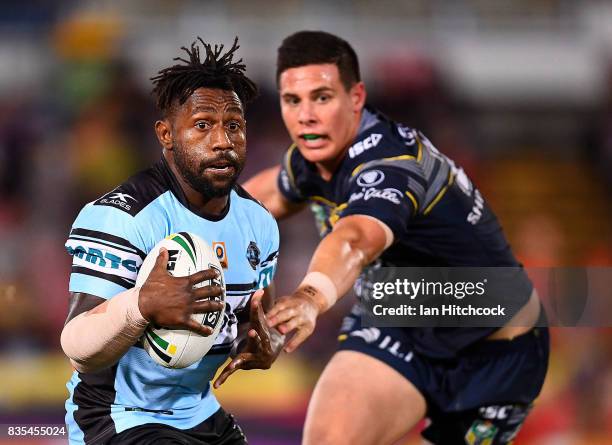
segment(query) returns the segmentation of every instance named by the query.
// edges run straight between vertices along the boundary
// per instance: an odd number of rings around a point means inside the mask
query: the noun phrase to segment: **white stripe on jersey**
[[[73,257],[73,266],[82,267],[107,274],[114,275],[128,280],[135,281],[139,268],[143,261],[139,255],[105,245],[92,241],[69,239],[66,243],[66,247]]]

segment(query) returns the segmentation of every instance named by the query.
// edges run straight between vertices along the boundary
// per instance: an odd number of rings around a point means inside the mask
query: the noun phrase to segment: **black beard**
[[[198,192],[206,199],[217,198],[227,196],[237,181],[243,166],[233,158],[225,157],[224,159],[232,164],[236,171],[235,175],[226,185],[219,187],[215,187],[212,182],[205,178],[204,173],[207,163],[203,162],[197,167],[197,171],[194,170],[184,155],[185,152],[179,147],[175,146],[173,150],[175,163],[179,172],[183,178],[194,190]]]

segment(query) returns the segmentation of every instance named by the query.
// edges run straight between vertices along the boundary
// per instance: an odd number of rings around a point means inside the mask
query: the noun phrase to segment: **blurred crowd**
[[[50,8],[47,15],[43,12],[34,38],[44,46],[53,67],[35,89],[0,86],[0,295],[0,373],[18,376],[14,363],[30,363],[46,375],[28,374],[30,378],[62,383],[70,369],[60,358],[59,337],[67,311],[70,259],[62,247],[78,210],[161,156],[152,126],[157,116],[149,90],[141,80],[135,62],[121,53],[121,34],[113,24],[54,21],[48,17],[58,12]],[[370,89],[369,102],[395,119],[423,130],[439,149],[463,166],[491,203],[507,233],[516,255],[528,267],[581,266],[612,267],[612,199],[612,68],[610,62],[608,94],[601,104],[585,112],[559,109],[584,125],[562,149],[558,146],[554,123],[535,138],[529,132],[522,138],[490,140],[478,124],[483,115],[507,116],[510,123],[520,122],[520,116],[547,113],[533,104],[509,109],[502,104],[484,107],[456,95],[448,86],[433,58],[416,52],[401,59],[390,55],[377,61],[377,71],[364,70],[363,79],[375,78],[375,87]],[[542,395],[520,438],[527,444],[605,444],[612,435],[612,329],[604,328],[555,328],[549,375]],[[285,386],[290,406],[280,400],[283,412],[276,410],[271,396],[255,392],[245,382],[227,390],[227,402],[249,426],[249,418],[269,417],[269,423],[252,422],[252,426],[263,438],[281,422],[280,432],[295,441],[299,434],[311,385],[334,349],[336,332],[352,297],[347,297],[345,302],[322,319],[316,332],[297,354],[282,359],[273,378],[282,379],[283,373],[292,374]],[[263,84],[260,96],[247,111],[248,158],[243,180],[261,169],[278,162],[290,142],[281,121],[277,96],[272,85]],[[288,292],[304,272],[317,239],[311,215],[303,214],[281,224],[281,257],[277,280],[279,293]],[[0,416],[33,421],[33,412],[47,419],[62,420],[64,390],[60,387],[47,398],[35,396],[18,382],[0,394]],[[249,410],[253,399],[269,397],[269,416],[265,407],[256,414]],[[416,443],[414,434],[405,443]],[[167,60],[179,54],[168,53]],[[271,438],[259,443],[273,443]]]

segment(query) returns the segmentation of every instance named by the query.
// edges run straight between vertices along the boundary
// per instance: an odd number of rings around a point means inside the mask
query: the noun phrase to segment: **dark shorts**
[[[512,340],[480,341],[462,351],[453,359],[433,359],[413,351],[406,329],[399,328],[361,328],[359,318],[352,315],[346,317],[339,338],[340,342],[339,349],[357,351],[373,357],[389,365],[407,379],[421,392],[427,403],[427,416],[430,422],[422,434],[429,441],[435,444],[452,445],[494,445],[510,443],[516,435],[542,387],[548,366],[549,337],[547,328],[536,328]]]
[[[200,424],[193,428],[185,430],[178,429],[167,425],[154,423],[142,425],[128,429],[112,437],[108,443],[110,445],[244,445],[248,443],[241,429],[235,421],[233,416],[220,408],[217,412]]]

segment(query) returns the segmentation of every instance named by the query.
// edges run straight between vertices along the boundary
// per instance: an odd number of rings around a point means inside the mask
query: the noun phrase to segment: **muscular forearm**
[[[289,296],[281,297],[268,314],[269,326],[274,327],[278,326],[280,332],[285,334],[295,330],[296,332],[285,346],[287,353],[296,349],[314,330],[317,317],[334,305],[338,298],[346,294],[361,272],[364,266],[376,259],[393,241],[393,233],[385,224],[374,218],[364,215],[351,215],[343,218],[335,225],[334,230],[321,241],[313,256],[308,272],[296,290]]]
[[[139,288],[133,288],[118,295],[91,310],[76,316],[65,325],[61,335],[61,344],[64,351],[71,360],[72,365],[80,372],[93,372],[111,366],[118,361],[139,338],[147,327],[148,323],[141,314],[138,306]]]
[[[321,241],[314,254],[308,269],[308,273],[317,272],[324,274],[330,279],[334,286],[339,297],[341,297],[349,291],[365,265],[369,263],[370,259],[367,254],[357,240],[343,233],[336,233],[332,232]]]
[[[365,216],[353,216],[346,219],[342,224],[324,238],[315,251],[306,276],[299,289],[309,293],[309,285],[314,288],[310,292],[319,305],[321,311],[325,311],[334,304],[336,300],[346,294],[351,288],[365,266],[377,258],[390,243],[387,235],[378,222],[372,220]]]

